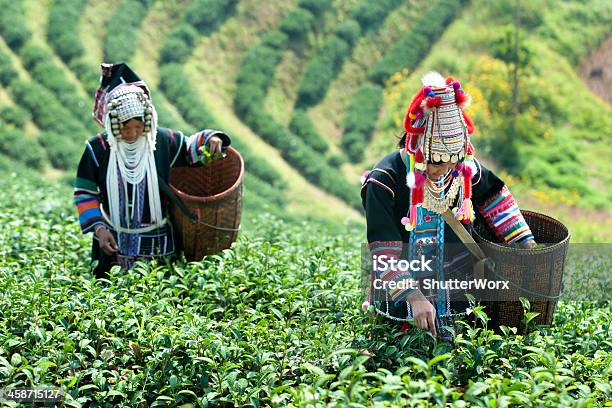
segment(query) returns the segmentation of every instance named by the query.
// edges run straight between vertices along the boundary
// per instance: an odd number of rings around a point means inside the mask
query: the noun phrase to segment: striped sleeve
[[[478,211],[480,212],[488,225],[498,238],[507,244],[522,243],[535,239],[530,229],[521,213],[515,200],[505,184],[502,189],[498,193],[487,200],[484,204],[477,206]]]
[[[91,232],[98,224],[105,224],[100,208],[100,191],[95,181],[95,175],[98,170],[98,162],[91,147],[88,142],[85,150],[78,166],[74,187],[73,199],[77,208],[77,212],[79,217],[79,222],[83,233]]]
[[[377,280],[375,287],[382,288],[387,291],[389,298],[397,304],[403,301],[412,293],[417,289],[416,281],[410,272],[407,268],[402,269],[392,265],[401,260],[401,257],[403,245],[403,241],[375,241],[368,244],[372,261],[372,278]]]
[[[219,137],[222,141],[222,151],[226,150],[231,143],[230,137],[222,131],[206,129],[195,133],[187,138],[180,130],[175,132],[169,129],[170,133],[169,143],[171,159],[171,167],[177,167],[198,164],[202,155],[199,150],[200,146],[207,145],[213,136]]]

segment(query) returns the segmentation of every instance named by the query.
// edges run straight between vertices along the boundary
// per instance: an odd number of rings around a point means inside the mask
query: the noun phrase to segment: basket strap
[[[158,182],[159,186],[162,191],[180,210],[183,214],[189,218],[192,222],[196,222],[197,220],[196,214],[188,210],[181,198],[177,196],[164,179],[158,175]]]
[[[474,265],[474,274],[476,279],[483,279],[485,276],[485,268],[493,269],[494,265],[492,265],[493,261],[489,258],[486,255],[475,241],[471,235],[459,221],[455,217],[450,210],[446,210],[442,215],[445,221],[452,229],[467,248],[478,260]]]

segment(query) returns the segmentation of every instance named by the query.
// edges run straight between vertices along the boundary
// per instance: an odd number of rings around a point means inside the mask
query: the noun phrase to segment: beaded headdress
[[[104,108],[105,114],[105,126],[109,131],[107,121],[110,121],[110,130],[116,139],[120,138],[120,131],[123,123],[132,118],[143,118],[144,122],[144,132],[150,136],[152,126],[154,129],[154,108],[147,95],[140,87],[129,84],[117,86],[108,96],[108,102]]]
[[[411,189],[411,208],[406,229],[415,228],[417,219],[418,208],[423,205],[427,163],[438,162],[447,162],[456,163],[453,173],[454,178],[462,177],[463,181],[460,195],[462,199],[456,211],[457,217],[467,224],[474,218],[471,206],[471,179],[474,171],[473,160],[474,149],[470,142],[470,136],[474,130],[473,123],[463,110],[471,100],[470,96],[461,88],[461,84],[450,77],[444,79],[438,72],[430,72],[422,78],[423,86],[413,98],[404,118],[404,128],[406,132],[405,145],[407,156],[407,184]]]
[[[94,120],[106,129],[110,143],[120,139],[120,131],[123,123],[130,119],[139,117],[144,119],[144,130],[151,145],[154,149],[157,117],[155,109],[150,98],[150,91],[147,85],[125,63],[115,64],[102,63],[101,68],[102,73],[100,81],[100,85],[95,94],[93,111],[92,113]]]

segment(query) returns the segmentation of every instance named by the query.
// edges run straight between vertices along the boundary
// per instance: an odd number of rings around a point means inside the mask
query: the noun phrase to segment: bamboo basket
[[[170,212],[174,226],[177,230],[176,236],[179,245],[183,250],[186,259],[192,261],[200,261],[204,256],[217,253],[230,247],[237,237],[241,218],[243,199],[242,193],[243,189],[244,162],[239,152],[231,147],[227,148],[225,158],[211,161],[205,166],[172,168],[170,172],[169,185],[175,193],[183,202],[189,211],[193,212],[197,218],[196,223],[189,219],[174,203],[170,203]]]
[[[569,230],[560,222],[551,217],[532,211],[521,211],[534,236],[537,243],[547,245],[543,249],[523,249],[501,245],[483,222],[474,223],[474,238],[488,257],[495,261],[495,270],[487,272],[486,279],[497,280],[501,279],[510,281],[510,290],[499,291],[499,300],[494,301],[490,299],[482,302],[491,320],[490,325],[498,330],[500,325],[518,328],[520,333],[525,330],[522,323],[523,311],[519,297],[527,298],[531,305],[531,311],[540,313],[534,320],[539,325],[551,325],[557,302],[562,290],[563,271],[570,238]]]

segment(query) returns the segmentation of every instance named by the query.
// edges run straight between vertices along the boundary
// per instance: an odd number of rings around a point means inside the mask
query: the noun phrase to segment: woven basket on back
[[[552,323],[554,312],[562,286],[563,270],[570,237],[568,229],[560,222],[548,216],[532,211],[521,211],[538,244],[545,244],[545,248],[537,249],[524,249],[511,247],[500,244],[484,223],[475,223],[474,238],[486,255],[495,261],[495,270],[486,277],[491,280],[508,280],[510,289],[497,291],[500,300],[480,302],[485,306],[491,320],[490,325],[496,329],[501,325],[518,328],[521,333],[525,330],[522,324],[523,312],[519,297],[527,298],[531,304],[531,311],[541,313],[534,319],[537,324],[548,325]]]
[[[198,221],[194,222],[181,212],[177,205],[170,203],[170,211],[174,225],[177,229],[177,237],[187,260],[194,261],[199,261],[206,255],[213,254],[230,247],[237,237],[240,223],[242,208],[242,195],[244,168],[244,163],[240,154],[230,146],[226,152],[226,158],[210,161],[206,166],[198,167],[182,167],[172,168],[170,174],[169,185],[189,210],[197,215]]]

